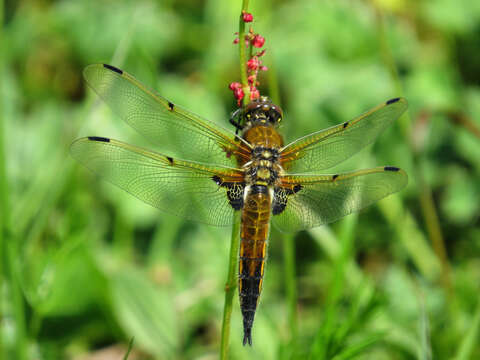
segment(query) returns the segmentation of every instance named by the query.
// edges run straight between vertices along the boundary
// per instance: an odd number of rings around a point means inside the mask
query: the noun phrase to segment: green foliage
[[[103,135],[155,149],[108,110],[86,87],[80,74],[87,64],[102,62],[115,64],[173,101],[228,128],[228,115],[236,106],[227,84],[239,78],[238,49],[233,43],[241,1],[69,1],[6,2],[0,45],[0,174],[1,215],[0,227],[1,285],[0,359],[63,359],[104,354],[131,359],[217,359],[220,343],[224,288],[227,279],[230,230],[189,223],[155,210],[100,180],[68,155],[69,144],[80,136]],[[480,304],[478,299],[480,279],[480,102],[479,35],[480,3],[476,1],[385,0],[363,1],[250,1],[256,31],[266,37],[266,73],[260,88],[263,94],[278,92],[285,114],[283,132],[288,140],[355,117],[372,106],[402,94],[409,100],[409,114],[388,129],[376,143],[328,173],[391,164],[406,169],[410,183],[404,191],[338,223],[287,236],[272,230],[263,291],[253,330],[253,348],[243,348],[241,317],[236,294],[233,303],[230,355],[231,359],[479,359]]]

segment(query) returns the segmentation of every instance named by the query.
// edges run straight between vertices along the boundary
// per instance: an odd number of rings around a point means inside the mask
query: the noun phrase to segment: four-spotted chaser
[[[93,136],[78,139],[71,146],[71,155],[92,170],[143,201],[162,210],[188,219],[219,226],[226,226],[232,223],[236,210],[241,212],[241,243],[239,253],[239,293],[244,329],[243,345],[252,343],[251,330],[262,286],[270,221],[283,231],[294,231],[311,228],[335,221],[402,189],[407,183],[407,173],[396,167],[386,166],[341,174],[319,175],[314,172],[329,168],[345,160],[373,141],[386,128],[407,109],[407,101],[402,98],[395,98],[381,104],[353,120],[316,132],[285,145],[277,128],[283,117],[282,110],[265,97],[252,102],[238,112],[232,122],[241,132],[240,136],[192,113],[151,91],[129,74],[110,65],[97,64],[89,66],[84,70],[84,77],[92,89],[122,118],[135,129],[158,146],[160,152],[154,152],[109,138]]]

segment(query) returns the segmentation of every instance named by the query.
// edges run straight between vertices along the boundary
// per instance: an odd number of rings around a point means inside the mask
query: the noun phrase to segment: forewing
[[[91,88],[111,107],[112,111],[118,115],[145,137],[157,145],[159,150],[168,154],[176,154],[182,158],[228,166],[235,166],[235,156],[247,156],[238,145],[249,146],[233,133],[176,105],[150,90],[129,74],[110,65],[94,64],[85,68],[84,77]]]
[[[112,139],[96,137],[80,138],[72,144],[70,149],[72,156],[93,171],[148,204],[172,214],[192,220],[214,225],[223,226],[231,224],[232,220],[233,210],[228,201],[225,188],[219,187],[218,183],[242,181],[243,177],[241,170],[223,167],[212,167],[197,163],[178,160]]]
[[[298,175],[286,176],[282,178],[282,186],[294,193],[288,197],[285,210],[278,215],[273,217],[274,224],[284,231],[295,231],[314,227],[333,222],[349,214],[357,211],[393,193],[400,191],[408,183],[408,177],[403,170],[393,167],[380,167],[376,168],[337,175]]]
[[[297,140],[285,146],[280,153],[280,160],[284,168],[291,173],[301,173],[326,169],[338,164],[350,157],[367,145],[373,142],[378,135],[383,131],[407,109],[407,101],[403,98],[396,98],[388,101],[374,108],[355,119],[311,134]]]

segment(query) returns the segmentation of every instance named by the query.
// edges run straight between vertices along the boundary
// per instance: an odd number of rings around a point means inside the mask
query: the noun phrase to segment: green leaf
[[[134,336],[138,345],[154,354],[163,358],[171,356],[175,351],[178,344],[179,337],[175,310],[174,297],[167,291],[158,289],[145,275],[145,274],[134,268],[126,268],[114,275],[112,279],[112,296],[113,310],[119,322],[128,335]]]

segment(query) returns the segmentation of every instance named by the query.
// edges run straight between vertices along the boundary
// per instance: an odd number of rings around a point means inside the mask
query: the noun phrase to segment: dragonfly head
[[[283,118],[283,112],[281,108],[273,103],[267,96],[263,96],[258,99],[254,100],[248,104],[244,110],[244,116],[246,122],[259,123],[269,123],[274,126],[278,126]]]

